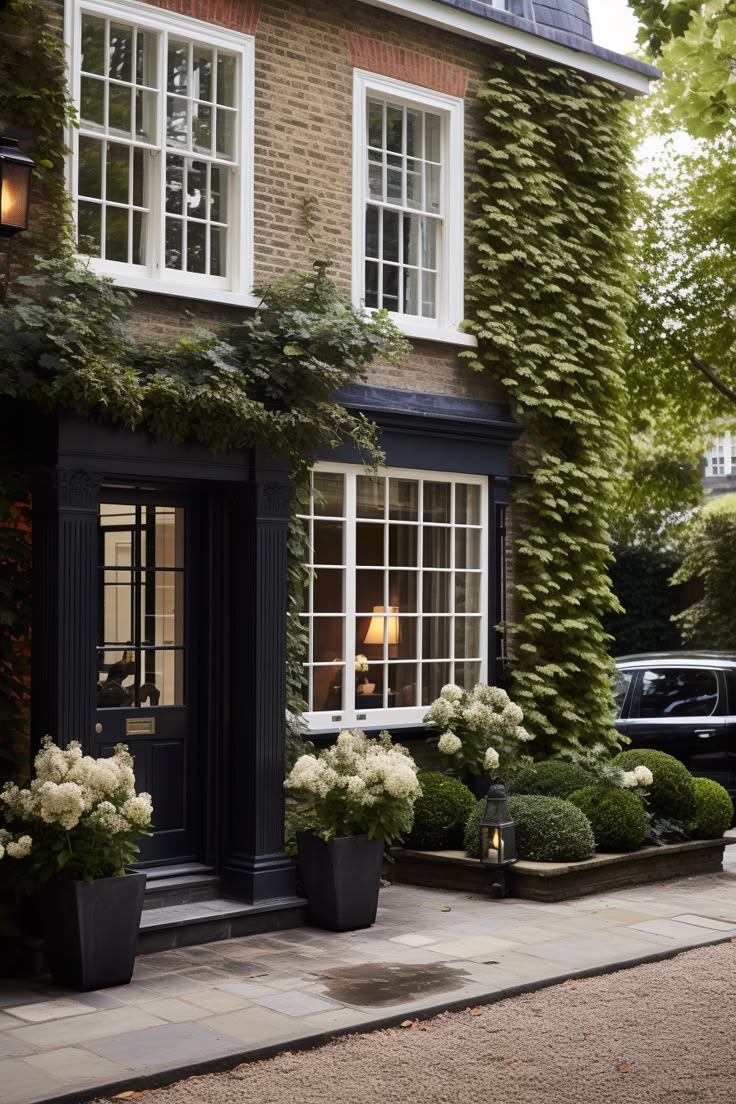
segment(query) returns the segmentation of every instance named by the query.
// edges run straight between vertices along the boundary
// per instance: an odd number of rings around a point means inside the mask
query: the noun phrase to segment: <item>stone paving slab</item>
[[[374,928],[344,934],[305,928],[140,956],[132,984],[85,995],[53,986],[48,979],[0,983],[0,1104],[34,1104],[60,1100],[68,1104],[174,1080],[205,1069],[226,1068],[294,1046],[312,1045],[348,1031],[364,1030],[451,1008],[468,1007],[585,974],[607,972],[691,948],[736,937],[736,853],[722,872],[552,904],[505,900],[400,885],[384,888]]]

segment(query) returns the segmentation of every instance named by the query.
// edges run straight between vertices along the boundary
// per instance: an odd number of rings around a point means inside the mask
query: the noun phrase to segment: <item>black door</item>
[[[653,666],[637,670],[628,712],[617,725],[618,729],[631,738],[630,748],[650,748],[666,752],[681,761],[693,775],[710,777],[728,789],[728,727],[726,721],[726,695],[722,671],[704,667]]]
[[[192,536],[196,525],[194,501],[148,491],[125,494],[102,490],[98,524],[98,596],[97,705],[94,755],[110,754],[116,743],[125,742],[134,756],[137,790],[150,792],[153,802],[153,836],[142,842],[140,862],[147,864],[200,859],[201,795],[205,788],[199,765],[204,758],[197,739],[195,673],[197,669],[191,595],[197,567]]]

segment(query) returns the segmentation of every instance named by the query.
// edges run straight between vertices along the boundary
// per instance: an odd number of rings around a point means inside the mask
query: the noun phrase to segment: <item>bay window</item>
[[[251,280],[250,176],[252,171],[252,39],[139,3],[80,1],[74,12],[73,86],[80,123],[72,138],[71,180],[80,252],[90,257],[95,268],[126,286],[207,298],[227,297],[248,290]]]
[[[452,681],[470,688],[487,674],[487,480],[483,477],[385,468],[373,476],[360,467],[325,463],[315,468],[309,511],[300,517],[308,536],[312,574],[302,616],[309,629],[309,653],[305,667],[304,690],[312,729],[325,729],[384,724],[417,724],[444,684]]]

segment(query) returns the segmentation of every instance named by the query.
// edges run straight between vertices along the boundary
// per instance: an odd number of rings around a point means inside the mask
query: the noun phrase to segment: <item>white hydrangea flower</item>
[[[13,858],[20,859],[24,858],[29,855],[32,849],[32,838],[28,835],[23,835],[15,841],[9,841],[6,846],[7,855]]]
[[[495,770],[498,766],[500,761],[498,752],[493,747],[487,747],[484,758],[484,765],[487,770]]]
[[[640,765],[635,768],[633,773],[635,774],[638,780],[638,784],[641,786],[649,786],[653,784],[654,779],[651,770],[645,766]]]
[[[471,731],[483,732],[492,729],[496,715],[494,713],[492,708],[479,701],[472,701],[469,705],[464,708],[462,714],[464,722]]]
[[[438,750],[442,753],[448,755],[453,755],[459,751],[462,747],[462,740],[453,733],[448,731],[441,735],[438,742]]]
[[[451,702],[456,702],[461,701],[464,695],[463,689],[455,684],[451,683],[443,686],[440,692],[440,698],[444,699]]]
[[[635,789],[639,784],[639,779],[635,771],[626,771],[622,773],[621,782],[621,787],[628,789]]]
[[[515,737],[518,741],[523,743],[532,741],[534,739],[534,735],[530,733],[522,726],[518,726],[515,733]]]
[[[510,703],[510,699],[506,691],[499,687],[480,683],[473,688],[470,696],[473,700],[478,701],[485,705],[501,710]]]
[[[69,782],[55,783],[51,781],[44,781],[34,795],[37,800],[37,815],[46,823],[59,825],[67,831],[73,829],[79,822],[85,810],[85,803],[83,789],[77,783]]]
[[[438,698],[430,707],[429,711],[424,715],[424,723],[434,725],[440,728],[446,728],[455,716],[455,709],[453,703],[445,698]]]
[[[517,705],[511,702],[504,707],[501,715],[504,721],[512,727],[517,727],[523,722],[524,716],[522,709]]]
[[[150,826],[152,815],[152,802],[151,795],[146,792],[142,792],[136,796],[125,801],[120,810],[121,814],[133,827],[145,832]]]

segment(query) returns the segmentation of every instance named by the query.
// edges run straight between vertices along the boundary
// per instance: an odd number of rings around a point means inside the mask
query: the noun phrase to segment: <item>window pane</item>
[[[166,267],[177,270],[181,270],[183,266],[183,247],[182,243],[183,227],[183,222],[179,219],[174,219],[168,218],[166,222],[165,263]]]
[[[320,568],[315,571],[313,590],[313,608],[315,613],[333,613],[343,612],[344,606],[343,592],[344,588],[343,584],[344,574],[342,570],[333,570]]]
[[[424,486],[424,501],[423,516],[425,521],[444,523],[450,523],[450,501],[451,485],[447,483],[437,483],[425,481]]]
[[[187,272],[202,274],[207,273],[207,233],[206,226],[198,222],[188,221],[187,226]]]
[[[384,688],[385,684],[385,671],[382,662],[369,663],[369,671],[356,675],[356,684],[355,707],[360,712],[367,710],[384,708],[385,702]]]
[[[454,664],[454,682],[461,687],[467,690],[471,690],[480,680],[481,663],[477,662],[466,662]]]
[[[189,146],[189,134],[187,100],[178,97],[170,96],[167,99],[167,135],[169,143],[176,145]]]
[[[363,518],[374,518],[379,519],[384,517],[385,479],[357,476],[357,516]]]
[[[312,622],[313,628],[313,662],[327,662],[338,661],[343,658],[343,634],[344,622],[342,618],[336,617],[315,617]]]
[[[457,617],[455,621],[455,656],[459,658],[478,658],[481,653],[480,640],[481,618]]]
[[[105,69],[105,20],[85,14],[82,16],[81,37],[81,69],[86,72],[104,75]]]
[[[317,711],[340,711],[343,707],[343,689],[344,667],[337,665],[322,667],[316,667],[312,669],[311,677],[312,689],[312,710]]]
[[[412,567],[417,565],[417,527],[397,524],[389,526],[389,563],[393,566],[403,566]]]
[[[106,194],[108,201],[124,204],[129,204],[129,146],[111,142],[107,145],[106,188]]]
[[[196,45],[193,52],[193,87],[192,94],[198,99],[211,102],[213,98],[213,54],[212,50]]]
[[[80,120],[83,126],[95,129],[104,127],[104,108],[105,86],[102,81],[82,76],[80,84]]]
[[[447,617],[423,617],[422,622],[422,655],[426,659],[449,657],[450,653],[450,637],[451,619]]]
[[[456,510],[455,519],[457,524],[471,524],[476,525],[480,524],[480,487],[476,485],[459,484],[455,486],[456,504]]]
[[[473,573],[457,572],[455,576],[455,606],[456,612],[464,612],[471,613],[480,612],[481,577],[480,573]]]
[[[169,91],[185,95],[189,92],[188,81],[188,48],[185,43],[177,42],[170,39],[168,49],[167,78],[167,86]]]
[[[425,612],[435,613],[450,612],[450,597],[451,573],[443,572],[428,571],[423,573],[423,608]]]
[[[450,663],[424,663],[422,667],[422,705],[426,706],[439,696],[442,687],[450,681]]]
[[[192,139],[193,149],[199,152],[208,154],[212,152],[212,127],[213,117],[212,108],[208,105],[194,103],[192,107]]]
[[[705,670],[680,668],[676,669],[652,669],[644,671],[642,675],[639,717],[671,717],[710,716],[716,711],[718,700],[718,686],[716,672]]]
[[[384,528],[382,524],[358,523],[356,527],[356,554],[357,564],[362,566],[383,565],[384,561]]]
[[[412,613],[417,611],[417,581],[418,573],[414,571],[397,571],[391,570],[389,574],[389,587],[390,605],[398,607],[401,613]]]
[[[398,638],[395,645],[389,644],[389,658],[412,659],[417,657],[418,636],[417,631],[417,619],[409,617],[400,617],[396,619],[398,631]]]
[[[234,132],[236,116],[234,112],[218,108],[216,121],[217,131],[216,152],[219,156],[233,161],[235,154],[235,145]]]
[[[368,101],[368,139],[369,145],[378,148],[383,148],[383,126],[384,106],[382,102],[371,100]]]
[[[375,607],[382,607],[384,603],[384,571],[365,570],[357,569],[356,574],[356,612],[371,614]]]
[[[418,706],[418,669],[415,663],[390,664],[388,668],[389,688],[389,704],[397,708],[405,708]],[[390,699],[393,694],[393,701]]]
[[[446,568],[450,567],[450,543],[452,531],[450,528],[443,528],[425,525],[423,537],[423,562],[425,567]]]
[[[131,88],[124,85],[120,86],[111,84],[108,87],[108,125],[110,130],[128,138],[132,133],[132,101],[133,93]]]
[[[112,79],[128,82],[132,82],[133,38],[133,32],[132,27],[118,24],[111,22],[110,27],[109,50],[109,75]]]
[[[314,557],[313,562],[317,564],[334,565],[342,565],[344,561],[343,543],[344,539],[344,527],[342,523],[319,521],[314,521]]]
[[[119,262],[127,262],[129,258],[128,253],[128,214],[127,210],[107,206],[106,212],[105,255],[106,259]]]
[[[80,137],[79,142],[78,191],[81,196],[96,198],[102,198],[102,154],[103,146],[101,142],[92,138]]]
[[[236,70],[236,59],[230,56],[218,52],[217,75],[217,102],[223,106],[235,106]]]
[[[213,222],[227,222],[227,170],[221,169],[213,164],[210,169],[210,217]]]
[[[414,521],[418,520],[418,489],[419,485],[417,481],[391,478],[389,482],[389,516],[391,520]]]
[[[205,219],[207,215],[207,163],[190,160],[187,164],[186,179],[186,198],[187,214],[191,217],[198,219]]]
[[[184,164],[184,159],[169,155],[166,159],[166,211],[173,214],[183,214]]]
[[[338,473],[316,472],[313,479],[314,493],[314,511],[315,515],[342,517],[344,513],[344,476]]]
[[[455,558],[456,568],[480,569],[480,530],[460,529],[455,532]]]

